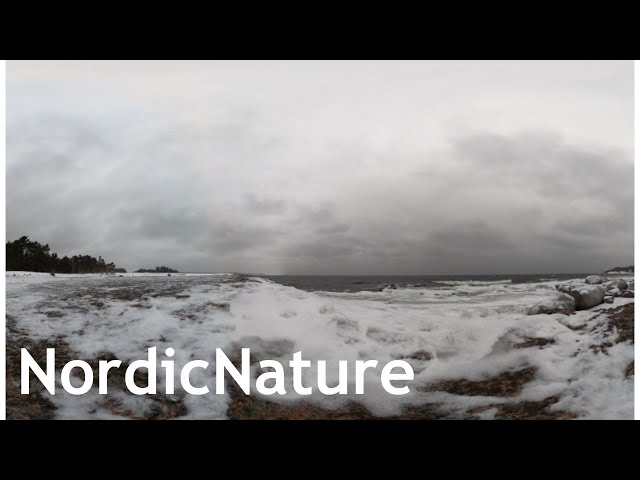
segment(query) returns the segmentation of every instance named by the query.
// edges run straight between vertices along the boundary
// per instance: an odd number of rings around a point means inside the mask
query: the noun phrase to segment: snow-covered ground
[[[400,358],[408,359],[416,373],[409,396],[391,396],[380,387],[380,370],[367,370],[364,396],[313,394],[312,401],[332,409],[351,399],[364,404],[374,415],[397,415],[406,405],[439,404],[454,415],[479,406],[482,418],[493,418],[498,404],[517,401],[538,401],[555,395],[560,398],[549,410],[569,411],[579,418],[633,418],[633,377],[624,374],[634,355],[633,344],[610,342],[617,335],[603,324],[603,312],[633,302],[633,298],[615,298],[613,305],[605,304],[571,315],[526,315],[527,308],[541,300],[557,295],[555,281],[521,284],[505,282],[443,282],[440,288],[416,288],[352,293],[306,292],[258,278],[249,279],[229,275],[127,274],[120,276],[92,275],[56,275],[7,272],[7,314],[16,329],[35,340],[52,342],[62,339],[77,358],[90,360],[109,352],[125,363],[145,358],[148,347],[158,346],[159,360],[167,359],[162,354],[167,347],[175,348],[176,373],[188,360],[201,359],[211,362],[209,370],[193,369],[192,384],[209,386],[211,393],[203,396],[183,395],[185,410],[180,418],[226,418],[229,395],[216,395],[214,359],[216,346],[231,354],[233,345],[250,348],[255,355],[288,363],[293,352],[302,351],[303,358],[312,360],[312,369],[306,369],[305,385],[316,386],[316,360],[327,360],[330,380],[337,381],[337,360],[377,360],[382,364]],[[98,394],[96,385],[87,395],[72,397],[59,386],[53,400],[57,418],[124,418],[152,409],[151,399],[117,391],[118,409]],[[473,381],[528,367],[535,367],[535,375],[516,397],[458,395],[429,387],[439,382],[464,378]],[[287,402],[299,399],[290,387],[285,397],[269,396],[270,401]],[[525,348],[513,348],[532,339],[544,339],[543,344]],[[158,390],[164,390],[164,379],[159,368]],[[606,349],[596,347],[609,341]]]

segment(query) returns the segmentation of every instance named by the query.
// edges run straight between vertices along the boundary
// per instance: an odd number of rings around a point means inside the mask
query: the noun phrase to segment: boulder
[[[613,303],[614,299],[612,296],[605,296],[604,301],[604,303],[608,303],[609,304]]]
[[[622,279],[613,279],[605,284],[604,286],[606,291],[608,291],[612,290],[616,288],[621,291],[627,290],[628,286],[628,285],[626,281]]]
[[[630,281],[632,282],[629,282],[628,286],[628,290],[632,290],[633,292],[634,288],[634,281]]]
[[[560,292],[568,294],[575,300],[576,310],[583,310],[588,309],[603,303],[605,295],[605,289],[602,285],[586,284],[567,284],[556,287]]]
[[[602,284],[602,278],[598,275],[590,275],[585,278],[585,283],[588,284]]]
[[[621,291],[616,287],[606,292],[606,295],[609,296],[613,297],[617,297],[621,295]]]
[[[558,313],[568,315],[570,315],[575,312],[576,307],[576,303],[573,297],[565,293],[561,293],[554,298],[542,300],[531,307],[527,311],[527,315],[548,314],[553,314]]]

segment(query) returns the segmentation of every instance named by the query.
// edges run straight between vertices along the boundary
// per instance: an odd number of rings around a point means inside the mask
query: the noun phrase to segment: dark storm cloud
[[[130,269],[165,264],[182,270],[325,274],[556,272],[598,270],[633,261],[632,65],[624,63],[522,63],[516,70],[501,63],[281,63],[169,63],[164,64],[72,63],[12,63],[8,70],[7,159],[7,235],[10,240],[24,234],[45,242],[61,254],[86,253],[100,255]]]

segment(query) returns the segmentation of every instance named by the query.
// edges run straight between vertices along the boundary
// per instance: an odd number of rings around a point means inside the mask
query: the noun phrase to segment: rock
[[[626,281],[622,279],[615,279],[608,282],[604,285],[606,291],[608,291],[612,290],[616,288],[620,291],[625,291],[628,287],[628,285]]]
[[[168,277],[172,277],[171,276],[170,272],[169,274],[167,274]]]
[[[616,287],[606,292],[608,296],[617,297],[621,295],[621,291]]]
[[[378,288],[378,292],[381,292],[388,288],[390,289],[394,289],[394,290],[398,288],[396,284],[384,284]]]
[[[630,281],[632,282],[629,282],[628,286],[628,290],[630,290],[634,291],[634,281]]]
[[[576,310],[583,310],[588,309],[603,303],[605,295],[605,289],[602,285],[584,284],[565,284],[557,287],[560,292],[565,293],[574,298],[576,305]]]
[[[590,275],[585,278],[585,283],[593,285],[594,284],[602,284],[602,278],[598,275]]]
[[[422,361],[427,361],[432,360],[433,356],[431,353],[425,350],[419,350],[410,354],[397,357],[399,359],[410,359]]]
[[[604,301],[604,303],[612,304],[614,300],[615,299],[611,296],[605,296]]]
[[[627,290],[623,292],[621,296],[623,298],[634,298],[634,291],[631,290]]]
[[[576,307],[576,303],[573,297],[565,293],[561,293],[554,298],[542,300],[531,307],[527,310],[527,315],[550,314],[560,313],[561,314],[570,315],[575,312]]]

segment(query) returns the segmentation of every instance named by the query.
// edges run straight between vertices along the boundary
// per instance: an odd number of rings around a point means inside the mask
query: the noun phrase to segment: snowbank
[[[396,415],[409,406],[436,404],[453,418],[468,416],[470,411],[482,411],[483,418],[493,418],[505,402],[537,402],[558,397],[547,409],[569,411],[579,418],[633,418],[633,380],[624,374],[633,357],[633,345],[627,341],[597,350],[617,334],[602,323],[605,305],[568,316],[559,313],[527,315],[528,305],[558,301],[553,281],[534,284],[488,283],[454,283],[431,289],[386,289],[382,292],[334,293],[310,293],[257,278],[248,279],[229,275],[209,276],[52,276],[9,272],[7,276],[7,314],[15,328],[34,342],[63,342],[76,358],[92,360],[110,355],[127,363],[141,358],[148,347],[175,348],[176,371],[193,358],[208,360],[214,368],[216,346],[229,353],[238,346],[248,347],[256,354],[284,361],[296,350],[314,362],[326,360],[329,384],[338,380],[338,361],[407,359],[416,373],[409,396],[392,397],[380,387],[380,371],[368,370],[365,376],[365,396],[314,396],[304,399],[327,409],[341,408],[349,400],[357,401],[375,416]],[[51,398],[59,418],[143,418],[155,409],[168,407],[157,399],[115,393],[107,402],[93,387],[88,394],[78,397],[61,394]],[[452,380],[483,381],[520,368],[533,373],[513,397],[456,394],[438,387]],[[169,403],[177,418],[226,418],[230,399],[228,395],[195,396],[179,395]],[[215,376],[211,371],[192,371],[192,384],[215,390]],[[281,397],[268,399],[287,405],[301,398],[293,392]],[[606,308],[617,308],[633,302],[633,298],[616,297]],[[311,384],[318,379],[316,368],[305,369],[304,384]],[[578,278],[587,295],[605,290],[601,285],[588,285]],[[159,378],[159,390],[166,380]]]

